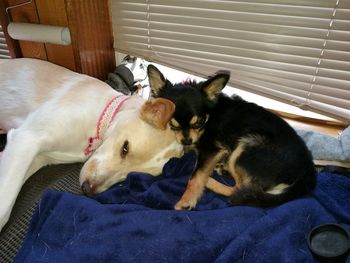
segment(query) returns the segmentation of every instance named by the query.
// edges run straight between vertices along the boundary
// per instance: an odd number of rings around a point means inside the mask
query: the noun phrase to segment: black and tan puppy
[[[255,104],[247,102],[238,97],[230,98],[221,92],[231,76],[223,71],[205,81],[197,83],[193,82],[187,82],[175,84],[170,83],[154,65],[148,65],[148,73],[150,85],[153,96],[166,98],[172,100],[177,107],[170,123],[171,127],[177,134],[178,140],[186,146],[196,148],[198,156],[194,172],[181,199],[174,207],[179,210],[194,208],[206,186],[213,191],[226,196],[230,196],[230,200],[233,205],[274,206],[310,192],[315,186],[315,171],[311,155],[303,141],[296,133],[283,119]],[[210,174],[219,162],[223,162],[226,170],[231,174],[235,181],[235,186],[226,186],[210,178]]]

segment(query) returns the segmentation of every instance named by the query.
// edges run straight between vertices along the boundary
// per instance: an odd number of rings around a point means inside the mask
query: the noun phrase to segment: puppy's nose
[[[181,140],[181,143],[184,145],[191,145],[192,143],[192,139],[190,138],[185,138]]]
[[[91,197],[95,194],[93,194],[93,189],[88,181],[84,181],[81,187],[81,188],[84,194],[90,197]]]

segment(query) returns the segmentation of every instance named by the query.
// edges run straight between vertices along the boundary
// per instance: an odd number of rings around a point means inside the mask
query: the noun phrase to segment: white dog
[[[115,183],[125,180],[128,173],[132,171],[144,172],[156,175],[160,174],[163,166],[171,157],[179,157],[182,153],[182,146],[176,142],[174,133],[168,128],[168,122],[174,111],[175,107],[173,103],[164,99],[155,99],[147,102],[137,95],[129,97],[122,95],[103,82],[91,77],[73,72],[67,69],[44,61],[22,58],[24,59],[6,59],[0,60],[0,129],[7,133],[7,144],[2,154],[0,162],[0,231],[8,219],[16,198],[23,184],[32,174],[45,165],[88,161],[84,164],[80,176],[80,183],[84,192],[89,196],[104,191]]]

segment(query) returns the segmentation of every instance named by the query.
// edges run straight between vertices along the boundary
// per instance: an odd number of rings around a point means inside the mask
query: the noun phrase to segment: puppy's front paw
[[[197,200],[188,200],[184,198],[180,198],[182,199],[176,203],[175,208],[177,210],[191,210],[195,207],[197,202],[195,201]]]

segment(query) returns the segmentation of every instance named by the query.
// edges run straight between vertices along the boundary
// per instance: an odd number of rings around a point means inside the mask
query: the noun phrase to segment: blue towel
[[[273,208],[260,208],[241,206],[231,207],[225,198],[206,191],[194,211],[174,211],[173,206],[183,193],[194,164],[194,157],[186,154],[183,158],[170,160],[163,169],[163,173],[159,178],[140,173],[131,173],[125,183],[116,185],[93,199],[83,196],[49,190],[44,194],[37,208],[25,240],[14,262],[66,262],[168,262],[270,262],[315,262],[307,244],[307,236],[312,228],[322,223],[339,223],[350,231],[350,179],[342,175],[329,173],[318,173],[318,183],[314,193]]]

